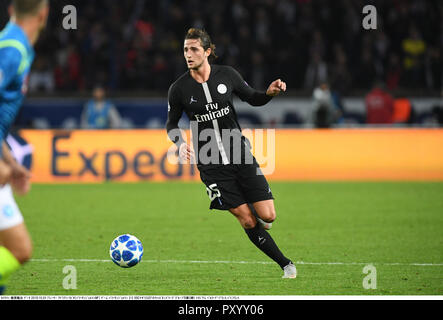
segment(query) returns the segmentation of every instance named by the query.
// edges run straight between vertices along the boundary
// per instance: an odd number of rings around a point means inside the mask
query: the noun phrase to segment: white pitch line
[[[142,260],[141,263],[173,263],[196,264],[262,264],[273,264],[276,262],[268,261],[237,261],[215,260],[208,261],[204,260]],[[443,266],[443,263],[374,263],[352,262],[314,262],[296,261],[295,264],[298,265],[367,265],[371,264],[373,265],[396,266]],[[31,259],[31,262],[111,262],[111,259],[67,259],[69,258],[61,259],[41,259],[37,258],[35,259]]]

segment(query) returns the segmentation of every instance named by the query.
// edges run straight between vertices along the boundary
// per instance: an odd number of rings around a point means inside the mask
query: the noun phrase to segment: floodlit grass
[[[302,295],[443,295],[443,183],[292,183],[274,182],[270,183],[275,199],[277,215],[271,234],[284,254],[297,263],[298,279],[281,279],[282,270],[252,244],[236,220],[229,212],[208,210],[209,202],[204,185],[200,183],[167,182],[126,184],[112,183],[85,185],[35,185],[28,196],[16,198],[34,242],[33,259],[12,276],[6,294],[15,295]],[[144,244],[143,262],[130,269],[120,268],[112,263],[109,257],[109,246],[116,236],[125,233],[135,234]],[[376,289],[363,289],[365,275],[362,270],[368,263],[376,267]],[[71,274],[62,273],[66,265],[73,265],[77,272],[77,289],[63,289],[63,279]]]

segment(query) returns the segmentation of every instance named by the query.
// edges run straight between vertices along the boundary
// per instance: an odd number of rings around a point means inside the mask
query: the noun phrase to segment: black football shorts
[[[244,203],[252,203],[264,200],[274,199],[268,183],[264,175],[262,174],[258,164],[254,159],[254,164],[231,164],[214,167],[208,169],[200,170],[200,175],[201,179],[206,186],[206,190],[211,202],[210,209],[227,210],[231,208],[235,208]]]

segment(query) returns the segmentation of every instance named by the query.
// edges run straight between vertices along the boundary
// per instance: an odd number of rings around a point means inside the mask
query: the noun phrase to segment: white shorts
[[[7,184],[0,188],[0,231],[19,225],[23,222],[23,217],[14,199],[12,190],[11,185]]]

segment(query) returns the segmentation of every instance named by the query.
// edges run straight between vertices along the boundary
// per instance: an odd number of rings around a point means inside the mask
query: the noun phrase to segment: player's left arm
[[[269,102],[273,97],[279,94],[283,91],[286,91],[286,83],[279,79],[274,81],[269,85],[268,89],[264,92],[257,90],[249,86],[239,73],[233,68],[229,67],[230,77],[232,79],[234,87],[234,92],[238,95],[240,99],[247,102],[253,106],[262,106]]]
[[[270,84],[266,92],[267,95],[272,97],[276,96],[282,92],[286,91],[286,83],[280,79],[277,79]]]

